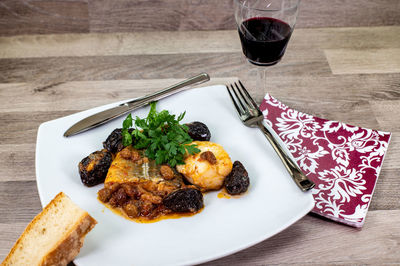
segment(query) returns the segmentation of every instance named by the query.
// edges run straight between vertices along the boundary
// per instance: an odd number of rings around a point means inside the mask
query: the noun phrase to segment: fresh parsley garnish
[[[184,164],[184,157],[186,153],[191,154],[199,153],[200,151],[195,144],[189,144],[193,141],[188,134],[188,127],[179,123],[184,117],[186,112],[180,114],[177,118],[166,110],[159,112],[156,111],[156,102],[152,102],[150,105],[150,110],[148,116],[142,119],[137,116],[134,121],[135,129],[129,134],[129,130],[133,125],[133,120],[130,113],[123,122],[122,136],[123,138],[123,145],[128,146],[133,144],[134,148],[139,149],[146,149],[145,154],[148,158],[155,160],[157,164],[161,164],[168,163],[172,168],[179,164]]]

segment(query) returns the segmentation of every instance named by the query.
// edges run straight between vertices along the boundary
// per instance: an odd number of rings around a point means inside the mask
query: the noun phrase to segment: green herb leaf
[[[146,156],[156,161],[157,164],[161,164],[168,163],[172,168],[179,164],[184,164],[184,156],[187,154],[194,154],[200,152],[196,145],[190,143],[193,141],[188,134],[188,127],[179,123],[184,117],[186,113],[185,111],[177,117],[171,114],[166,109],[158,113],[156,109],[156,102],[152,102],[150,105],[150,110],[147,117],[143,119],[138,117],[135,118],[134,123],[135,128],[130,135],[128,129],[133,125],[133,119],[129,114],[123,123],[123,128],[122,133],[124,146],[132,145],[133,142],[136,149],[146,149]]]
[[[122,141],[124,146],[128,146],[132,144],[132,137],[130,133],[129,134],[128,129],[123,129],[122,132]]]
[[[123,129],[128,129],[132,127],[132,118],[131,114],[128,114],[128,115],[124,121],[123,122]]]

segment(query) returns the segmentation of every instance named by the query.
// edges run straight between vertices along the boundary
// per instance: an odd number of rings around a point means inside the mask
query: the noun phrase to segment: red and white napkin
[[[302,170],[316,185],[312,191],[315,202],[315,206],[312,212],[345,224],[356,227],[362,227],[381,168],[390,141],[391,133],[368,129],[319,118],[291,109],[271,96],[267,94],[260,106],[265,118],[265,123],[272,127],[286,145],[289,150]]]

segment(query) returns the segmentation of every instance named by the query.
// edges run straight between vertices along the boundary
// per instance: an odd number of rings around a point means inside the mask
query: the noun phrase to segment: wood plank
[[[400,210],[394,210],[392,211],[372,211],[368,213],[364,227],[360,230],[341,225],[309,215],[279,234],[271,238],[245,250],[224,258],[210,262],[203,265],[251,265],[296,264],[300,265],[311,264],[329,264],[342,265],[367,264],[378,265],[395,263],[397,265],[400,254]]]
[[[300,27],[311,27],[315,28],[322,27],[348,27],[371,26],[394,25],[399,25],[399,15],[400,5],[399,1],[383,0],[374,0],[370,1],[366,0],[358,0],[354,1],[350,0],[331,0],[328,5],[326,2],[315,0],[309,0],[301,3],[297,25]]]
[[[36,141],[38,126],[42,123],[54,119],[65,116],[75,111],[64,112],[60,111],[44,112],[37,112],[33,111],[22,112],[18,113],[0,113],[0,123],[2,124],[2,128],[0,131],[0,141],[1,145],[8,144],[18,145],[25,143],[36,143]]]
[[[388,48],[386,49],[367,49],[363,50],[347,49],[328,49],[324,50],[333,74],[358,74],[365,73],[363,74],[378,73],[400,73],[400,48]]]
[[[4,0],[0,2],[0,35],[7,36],[7,35],[28,34],[36,33],[37,34],[60,33],[73,32],[89,32],[88,2],[84,0],[73,0],[75,1],[61,0],[54,1],[46,0],[35,0],[31,1],[17,0]]]
[[[175,31],[180,28],[180,22],[185,15],[185,7],[188,5],[184,2],[177,0],[147,1],[132,1],[120,0],[111,2],[106,0],[98,0],[94,1],[89,1],[90,19],[90,26],[91,32],[126,32],[156,30]]]
[[[1,164],[0,171],[0,182],[9,181],[36,181],[35,170],[35,151],[36,147],[34,143],[30,142],[25,142],[20,144],[0,144],[0,160]],[[21,131],[25,131],[25,129],[21,127]]]
[[[126,100],[152,93],[182,81],[184,79],[154,79],[152,80],[121,80],[99,81],[76,81],[53,84],[49,86],[38,86],[34,84],[28,83],[0,84],[0,112],[4,113],[28,110],[36,112],[42,111],[49,112],[71,111],[82,110],[122,100]],[[213,78],[208,82],[199,86],[208,86],[218,84],[225,84],[238,78],[223,77],[225,78]],[[6,99],[14,99],[10,102]]]
[[[3,261],[9,252],[16,241],[22,233],[28,224],[25,222],[20,222],[18,223],[0,223],[0,261]]]
[[[369,210],[400,210],[400,200],[399,202],[400,195],[399,186],[400,188],[399,169],[398,164],[395,168],[391,168],[388,164],[390,162],[394,162],[393,158],[389,160],[390,156],[391,155],[387,155],[383,164],[383,168],[379,176],[371,202]],[[399,158],[396,158],[397,163]]]
[[[112,33],[106,34],[77,34],[27,35],[8,37],[0,37],[0,58],[21,58],[87,56],[133,55],[154,54],[199,53],[226,53],[241,52],[240,42],[236,31],[209,31],[159,32]],[[311,50],[315,53],[317,48],[324,49],[333,53],[340,48],[361,50],[376,49],[387,49],[400,48],[400,44],[397,37],[400,33],[400,26],[393,26],[389,27],[334,28],[306,29],[296,29],[290,41],[288,50],[296,49],[296,55],[301,57],[303,50]],[[306,59],[314,54],[310,53],[300,59]],[[395,49],[392,54],[397,54]],[[312,39],[312,44],[308,41]]]
[[[187,54],[153,55],[117,56],[97,57],[36,58],[20,59],[0,59],[0,83],[21,82],[30,82],[45,86],[67,81],[96,80],[158,79],[163,78],[185,78],[205,71],[213,77],[236,76],[242,78],[254,67],[245,62],[241,53],[210,53],[206,54]],[[299,77],[314,75],[331,75],[329,66],[322,52],[300,51],[296,56],[296,51],[288,51],[281,63],[271,68],[268,73],[268,77],[297,75]]]
[[[33,0],[29,1],[17,0],[1,1],[0,8],[0,35],[33,34],[63,33],[72,32],[89,32],[89,22],[91,32],[128,32],[165,30],[170,31],[235,29],[236,25],[233,16],[233,1],[225,0],[216,1],[208,0],[183,2],[175,0],[149,1],[127,0],[110,1],[104,0],[91,1],[77,0],[73,1],[63,0],[54,1],[44,0]],[[330,1],[329,6],[317,0],[310,0],[301,4],[297,27],[301,28],[317,27],[370,26],[393,25],[399,24],[399,2],[395,0],[375,0],[371,1],[361,0],[352,1],[348,0],[343,1],[339,0]]]
[[[5,101],[1,110],[0,117],[0,121],[6,125],[4,131],[0,131],[0,139],[5,143],[18,143],[20,135],[16,133],[23,127],[31,134],[28,138],[33,139],[38,125],[42,122],[72,113],[119,100],[126,99],[154,91],[161,87],[150,87],[139,90],[134,94],[130,92],[131,86],[124,85],[113,89],[113,86],[106,86],[102,83],[93,82],[93,87],[87,86],[84,87],[78,86],[74,88],[74,85],[82,85],[75,83],[71,83],[70,86],[62,86],[54,88],[50,91],[41,92],[42,94],[30,96],[30,101],[22,101],[25,103],[23,108],[13,104],[9,104]],[[327,119],[341,121],[352,124],[369,128],[387,130],[384,126],[382,129],[373,115],[373,110],[367,101],[353,100],[334,101],[329,100],[316,99],[312,102],[308,97],[304,100],[292,96],[288,97],[277,98],[293,108],[303,112],[311,114]],[[32,112],[28,113],[23,112],[24,108],[29,108]],[[82,88],[88,88],[86,92],[80,93],[84,91]],[[112,84],[110,81],[104,84]],[[99,92],[99,94],[93,93],[94,91]],[[255,92],[251,88],[250,92]],[[113,84],[119,84],[117,81]],[[82,99],[81,101],[75,99]]]
[[[400,132],[397,131],[393,132],[392,130],[392,135],[388,149],[388,151],[385,157],[385,161],[384,164],[387,169],[392,169],[397,168],[399,167],[400,155]]]
[[[91,32],[124,32],[158,30],[174,31],[179,30],[211,30],[232,29],[236,27],[234,19],[233,1],[227,0],[212,1],[214,0],[190,1],[165,0],[161,1],[140,1],[122,0],[116,1],[99,0],[90,2],[90,26]],[[366,26],[398,25],[400,21],[399,14],[400,7],[398,0],[331,0],[329,4],[316,0],[309,0],[301,4],[297,26],[298,28],[311,27],[333,27]]]
[[[377,112],[377,108],[370,109],[369,102],[373,102],[374,106],[379,103],[384,105],[388,99],[400,101],[400,94],[396,93],[397,76],[393,74],[383,75],[347,75],[339,80],[333,77],[306,77],[299,79],[297,75],[292,76],[267,78],[268,92],[286,104],[301,111],[329,119],[340,120],[350,123],[355,123],[361,126],[368,126],[387,131],[392,130],[393,126],[387,127],[383,124],[378,124],[373,114]],[[45,85],[41,85],[29,83],[8,83],[0,84],[0,100],[0,111],[4,113],[24,112],[26,109],[38,112],[58,112],[83,110],[101,105],[144,95],[180,81],[182,79],[148,79],[146,80],[119,80],[97,81],[75,81]],[[255,92],[256,88],[254,80],[251,76],[245,76],[242,80],[250,92]],[[229,78],[212,78],[213,81],[202,85],[206,86],[214,84],[226,84]],[[5,115],[6,123],[12,122]],[[371,121],[366,124],[359,124],[363,121]],[[379,115],[384,117],[384,113]]]
[[[0,191],[0,224],[3,223],[11,224],[12,223],[27,223],[34,218],[34,216],[42,210],[41,204],[40,203],[36,185],[36,181],[8,181],[6,182],[1,182]]]
[[[179,81],[180,79],[160,79],[129,80],[86,81],[56,82],[48,84],[36,82],[30,83],[8,83],[0,84],[0,111],[5,112],[23,111],[27,109],[39,111],[54,110],[71,110],[86,109],[90,107],[143,95]],[[400,106],[394,106],[394,100],[400,100],[398,74],[364,75],[347,75],[338,79],[333,76],[319,76],[315,75],[300,77],[287,68],[291,67],[283,63],[267,72],[267,91],[277,98],[289,104],[299,102],[303,103],[334,102],[339,101],[344,102],[371,101],[374,107],[374,112],[383,119],[395,119],[395,117],[385,117],[389,110],[384,109],[380,112],[380,105],[386,106],[386,103],[389,99],[389,109],[395,110]],[[241,79],[249,90],[255,90],[257,76],[251,71],[247,71],[244,66],[241,74]],[[214,78],[225,73],[216,66],[218,72],[209,72],[213,76],[214,83],[225,84],[226,78]],[[283,72],[291,74],[284,77],[276,76]],[[21,62],[21,75],[24,69],[28,72],[28,67],[24,67]],[[392,120],[381,126],[385,131],[385,125],[392,125]],[[59,77],[49,74],[48,79]],[[65,78],[71,76],[66,69]],[[178,67],[173,75],[178,75]],[[209,82],[202,86],[214,84]],[[40,62],[36,62],[38,68]],[[6,99],[13,99],[12,102]],[[392,126],[386,129],[391,130]],[[80,101],[76,99],[85,99]]]
[[[371,101],[371,104],[373,108],[375,116],[376,116],[378,121],[381,126],[387,128],[387,130],[392,131],[398,131],[400,130],[400,126],[398,114],[400,110],[400,101],[395,98],[390,101],[380,102],[382,101]],[[400,82],[397,89],[397,93],[400,93]]]
[[[131,33],[93,34],[74,34],[52,35],[28,35],[0,38],[0,58],[28,58],[48,57],[93,56],[160,54],[189,53],[207,53],[230,52],[241,52],[240,43],[236,32],[229,31],[197,32],[158,32],[155,34],[151,32]],[[218,40],[225,40],[219,43]]]

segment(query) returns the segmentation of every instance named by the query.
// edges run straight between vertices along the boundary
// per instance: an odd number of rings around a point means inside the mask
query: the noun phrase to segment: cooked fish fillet
[[[176,172],[174,172],[175,176],[172,180],[166,180],[161,174],[161,165],[157,165],[154,160],[147,159],[144,155],[144,151],[135,150],[132,146],[128,146],[118,153],[112,163],[109,169],[104,183],[118,183],[139,182],[150,181],[156,183],[165,182],[174,186],[179,187],[183,184],[182,176]],[[140,157],[136,159],[134,154],[138,154]],[[129,153],[131,156],[129,157]]]

